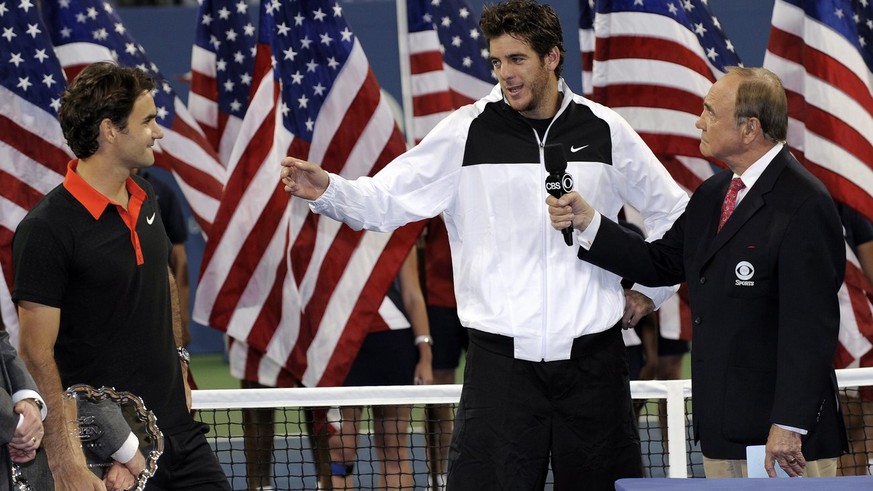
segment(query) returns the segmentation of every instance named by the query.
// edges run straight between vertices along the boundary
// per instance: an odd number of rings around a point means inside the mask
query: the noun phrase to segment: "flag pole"
[[[397,21],[398,43],[399,60],[401,87],[401,103],[403,111],[404,129],[404,133],[408,149],[415,145],[415,137],[413,125],[413,114],[412,101],[410,57],[406,0],[395,0]]]

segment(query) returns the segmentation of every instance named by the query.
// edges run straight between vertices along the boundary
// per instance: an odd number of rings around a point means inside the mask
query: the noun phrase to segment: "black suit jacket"
[[[705,457],[721,459],[745,459],[745,446],[766,443],[770,425],[776,423],[809,430],[802,447],[807,460],[839,456],[848,446],[837,402],[837,388],[833,364],[839,329],[838,293],[845,271],[845,248],[838,214],[827,189],[783,148],[748,192],[720,233],[716,233],[721,206],[733,173],[722,172],[704,182],[693,195],[685,211],[663,238],[648,244],[604,218],[591,250],[580,249],[580,258],[647,286],[666,285],[687,281],[693,322],[692,382],[694,430]]]

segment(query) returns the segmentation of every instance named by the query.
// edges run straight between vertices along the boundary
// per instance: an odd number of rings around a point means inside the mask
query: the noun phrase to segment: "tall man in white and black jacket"
[[[742,477],[747,475],[746,452],[748,446],[766,445],[764,466],[772,478],[777,464],[791,476],[834,476],[837,458],[848,446],[837,400],[837,386],[833,364],[839,329],[838,291],[843,281],[846,258],[840,219],[826,187],[793,157],[784,144],[787,132],[787,98],[779,78],[764,68],[733,68],[709,89],[697,127],[701,130],[701,153],[722,160],[730,169],[707,179],[694,193],[685,213],[662,238],[649,244],[625,233],[617,224],[596,212],[603,209],[572,191],[560,199],[548,198],[554,228],[575,226],[580,258],[643,284],[654,285],[687,282],[693,321],[692,370],[695,438],[701,442],[706,477]]]
[[[634,425],[621,323],[629,327],[655,306],[673,294],[670,288],[624,293],[619,276],[577,260],[572,249],[550,228],[545,199],[544,145],[560,143],[569,161],[567,169],[579,187],[613,218],[627,202],[642,212],[648,233],[659,237],[683,211],[688,198],[642,140],[617,113],[573,93],[560,77],[564,54],[560,24],[553,8],[528,0],[513,0],[485,7],[479,24],[489,43],[491,64],[499,83],[485,98],[455,111],[430,132],[420,144],[394,160],[375,176],[349,181],[314,164],[290,157],[283,160],[281,177],[289,194],[309,200],[313,211],[340,220],[356,229],[390,231],[403,224],[443,214],[450,241],[459,317],[470,333],[463,389],[449,455],[448,489],[542,489],[551,464],[556,489],[613,489],[616,478],[641,476],[639,438]]]

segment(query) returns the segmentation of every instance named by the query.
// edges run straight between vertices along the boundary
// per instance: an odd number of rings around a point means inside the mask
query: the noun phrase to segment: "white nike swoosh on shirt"
[[[575,153],[588,147],[590,145],[583,145],[585,146],[578,147],[572,146],[570,147],[570,151],[573,153]]]
[[[153,214],[149,217],[146,218],[148,224],[151,225],[154,221],[156,215],[157,214],[153,212]]]

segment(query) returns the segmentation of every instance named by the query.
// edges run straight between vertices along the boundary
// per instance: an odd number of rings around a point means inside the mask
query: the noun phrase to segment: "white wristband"
[[[414,345],[417,346],[422,343],[427,343],[432,346],[433,344],[433,339],[428,335],[419,335],[421,336],[416,336],[414,341]]]

